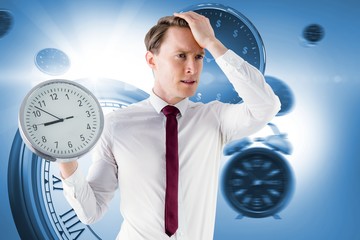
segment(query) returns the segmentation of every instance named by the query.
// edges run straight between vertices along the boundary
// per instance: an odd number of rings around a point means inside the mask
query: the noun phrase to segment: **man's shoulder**
[[[147,99],[134,103],[131,104],[122,108],[117,109],[112,112],[108,113],[105,118],[112,119],[117,118],[115,119],[124,118],[128,118],[132,116],[137,114],[142,113],[148,112],[152,110],[151,107],[149,100],[150,99]]]

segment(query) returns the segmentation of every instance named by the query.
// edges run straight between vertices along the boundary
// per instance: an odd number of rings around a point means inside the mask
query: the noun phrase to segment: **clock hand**
[[[59,119],[57,120],[44,123],[44,126],[46,126],[54,124],[61,122],[65,121],[63,120],[65,119]]]
[[[64,118],[53,121],[47,122],[42,125],[46,126],[54,124],[61,122],[63,122],[65,120],[69,119],[74,118],[74,116],[71,116]]]
[[[35,107],[35,108],[44,112],[60,120],[61,118],[58,117],[40,108],[36,106]]]

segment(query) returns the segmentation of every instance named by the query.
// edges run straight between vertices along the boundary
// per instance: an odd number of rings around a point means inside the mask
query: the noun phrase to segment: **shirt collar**
[[[150,98],[150,102],[152,106],[153,106],[157,113],[160,113],[163,108],[168,105],[171,105],[169,104],[158,96],[152,91],[151,90]],[[181,116],[183,116],[188,106],[189,99],[187,97],[176,104],[174,106],[178,108],[180,112]]]

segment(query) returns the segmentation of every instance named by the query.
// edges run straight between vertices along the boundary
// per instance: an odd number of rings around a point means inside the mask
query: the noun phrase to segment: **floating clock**
[[[60,75],[65,73],[69,70],[70,66],[70,60],[68,56],[62,51],[58,49],[54,48],[45,48],[38,52],[35,57],[35,64],[38,68],[41,71],[49,75],[54,75],[52,76]]]

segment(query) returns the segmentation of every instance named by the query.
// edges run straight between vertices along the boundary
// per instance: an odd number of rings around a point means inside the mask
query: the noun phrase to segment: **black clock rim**
[[[221,179],[221,191],[224,197],[227,202],[235,211],[244,216],[255,218],[263,218],[273,216],[285,208],[288,204],[293,194],[295,185],[295,180],[292,169],[285,158],[277,152],[274,151],[274,150],[263,147],[252,147],[244,150],[232,156],[225,165],[222,172]],[[239,206],[239,204],[234,203],[226,190],[227,188],[225,179],[227,174],[236,162],[243,158],[247,155],[256,154],[266,154],[267,156],[271,155],[274,160],[282,166],[284,170],[288,180],[287,184],[285,185],[284,196],[280,202],[273,207],[265,211],[253,211]]]

